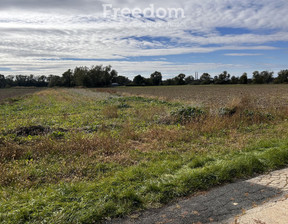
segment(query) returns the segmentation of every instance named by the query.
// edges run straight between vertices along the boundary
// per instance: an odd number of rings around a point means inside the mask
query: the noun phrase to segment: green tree
[[[10,87],[15,86],[15,80],[14,82],[15,76],[11,75],[8,75],[5,80],[6,80],[6,86]]]
[[[217,76],[214,77],[214,83],[217,84],[229,84],[230,82],[230,74],[226,71],[223,72]]]
[[[185,77],[186,75],[182,73],[178,75],[177,78],[177,85],[184,85],[185,83]]]
[[[0,88],[5,88],[6,86],[6,81],[5,76],[0,74]]]
[[[162,81],[162,76],[161,72],[156,71],[150,75],[151,84],[154,85],[161,85]]]
[[[218,76],[214,76],[213,81],[214,84],[218,84],[219,80],[219,77]]]
[[[254,71],[253,74],[253,79],[252,79],[254,84],[265,84],[265,83],[267,84],[273,81],[273,72],[263,71],[261,73],[258,71]]]
[[[130,79],[124,76],[116,76],[118,77],[114,77],[113,80],[114,83],[118,83],[120,85],[128,85],[132,82],[129,80]]]
[[[211,78],[210,74],[207,73],[203,73],[200,78],[200,83],[203,84],[210,84],[211,82]]]
[[[88,72],[88,68],[86,67],[76,67],[74,70],[74,81],[76,86],[85,86],[84,81],[86,77],[87,79]]]
[[[110,86],[112,83],[113,78],[117,76],[117,73],[114,69],[112,72],[112,66],[109,65],[109,66],[104,67],[103,70],[102,77],[103,81],[103,85],[106,86]]]
[[[35,76],[31,74],[30,76],[27,76],[27,81],[26,86],[37,86],[37,81],[35,77],[33,77]]]
[[[67,71],[62,74],[62,85],[66,87],[72,87],[73,85],[73,73],[71,69],[68,69]]]
[[[275,81],[275,83],[288,83],[288,70],[281,70],[278,74],[278,76]]]
[[[49,87],[62,86],[62,80],[60,76],[49,75],[47,79],[48,83],[49,83],[48,86]]]
[[[134,85],[140,85],[138,86],[145,85],[145,78],[143,76],[139,75],[138,75],[134,77],[133,81]]]
[[[271,83],[273,80],[273,76],[274,72],[264,71],[263,70],[260,74],[263,78],[263,82],[267,84]]]
[[[177,80],[174,79],[177,77],[173,78],[167,79],[163,81],[163,85],[177,85]]]
[[[234,76],[232,76],[231,79],[231,84],[238,84],[239,82],[239,78]]]
[[[239,79],[239,83],[242,84],[247,84],[248,82],[248,78],[247,73],[243,73]]]
[[[262,78],[259,71],[254,71],[253,74],[253,78],[252,79],[254,84],[263,84],[264,83],[263,78],[263,76]]]
[[[110,73],[111,78],[110,76],[111,81],[110,79],[111,83],[114,82],[116,81],[114,80],[116,80],[118,76],[118,72],[117,71],[113,69]],[[122,77],[124,77],[123,75]]]
[[[39,87],[47,87],[48,83],[47,82],[47,77],[43,75],[42,76],[36,77],[35,81],[36,79],[36,86]]]
[[[189,76],[185,78],[185,83],[188,84],[194,84],[194,80],[195,81],[193,76]]]
[[[88,75],[86,79],[85,80],[85,85],[88,87],[100,87],[105,86],[107,82],[106,79],[110,78],[109,77],[109,68],[103,68],[102,64],[97,66],[92,66],[90,70],[88,71]]]
[[[15,85],[16,84],[18,86],[27,86],[28,80],[28,76],[24,75],[16,75]]]

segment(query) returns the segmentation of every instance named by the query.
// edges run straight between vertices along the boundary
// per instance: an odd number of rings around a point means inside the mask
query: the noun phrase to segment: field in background
[[[211,106],[224,106],[232,101],[232,100],[241,98],[246,96],[257,99],[257,105],[264,107],[274,106],[275,107],[279,106],[288,105],[288,85],[226,85],[228,86],[218,85],[198,86],[192,85],[186,85],[182,86],[164,86],[154,87],[156,86],[148,87],[126,87],[114,88],[108,89],[113,92],[136,95],[142,96],[146,96],[159,97],[166,100],[178,100],[187,102],[191,104]]]
[[[288,114],[286,86],[265,86],[238,87],[224,86],[203,86],[124,88],[102,89],[98,90],[92,89],[46,89],[16,100],[5,100],[0,107],[0,223],[95,223],[112,218],[132,214],[143,209],[159,207],[175,198],[189,195],[218,185],[286,166],[288,162]],[[153,95],[154,97],[138,97],[130,94]],[[111,93],[116,91],[126,92],[123,96]],[[247,88],[246,94],[240,92]]]
[[[0,87],[0,102],[8,98],[12,98],[27,95],[25,94],[30,94],[34,93],[43,89],[44,88],[38,88],[32,87],[34,88],[3,88],[1,89]]]

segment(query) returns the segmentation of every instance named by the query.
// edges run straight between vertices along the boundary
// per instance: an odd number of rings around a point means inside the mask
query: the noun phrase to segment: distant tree
[[[27,86],[28,82],[28,76],[24,75],[16,75],[15,84],[18,86]]]
[[[35,75],[31,74],[30,76],[27,76],[27,81],[26,86],[37,86],[37,79],[36,81],[37,78],[33,76]]]
[[[70,69],[63,73],[60,86],[71,87],[76,86],[95,87],[99,87],[110,86],[115,78],[119,75],[118,74],[116,70],[112,70],[112,69],[111,65],[104,67],[101,65],[96,65],[98,66],[93,66],[89,69],[86,67],[76,67],[73,72],[71,69]],[[58,77],[51,77],[49,78],[49,82],[50,84],[51,79],[53,83],[48,85],[51,86],[55,86],[55,83],[59,84],[58,79]]]
[[[214,76],[213,81],[214,84],[218,84],[219,80],[219,77],[218,76]]]
[[[37,88],[38,87],[47,87],[48,86],[47,77],[43,75],[41,76],[39,76],[35,78]]]
[[[231,79],[231,84],[238,84],[239,82],[239,78],[234,76],[232,76]]]
[[[87,75],[83,81],[85,86],[90,87],[100,87],[107,86],[111,85],[113,77],[112,78],[111,71],[111,66],[108,66],[104,67],[101,65],[97,65],[99,66],[92,66],[90,70],[87,73]]]
[[[242,84],[247,84],[248,82],[248,78],[247,73],[243,73],[239,79],[239,83]]]
[[[84,81],[86,77],[87,79],[88,72],[88,68],[86,67],[76,67],[74,70],[74,82],[76,86],[85,86]]]
[[[253,72],[253,76],[252,80],[254,84],[263,84],[264,82],[263,77],[261,76],[259,71],[255,71]]]
[[[278,77],[275,79],[275,83],[288,83],[288,70],[282,70],[278,73]]]
[[[117,74],[117,73],[114,69],[113,71],[111,65],[104,67],[101,65],[98,66],[92,66],[92,67],[88,72],[88,76],[86,80],[85,79],[86,85],[88,85],[91,87],[97,87],[110,86],[112,82],[114,75],[116,78]],[[90,81],[89,82],[89,83],[86,82]]]
[[[15,76],[11,75],[8,75],[5,80],[6,80],[6,85],[7,87],[11,87],[16,85],[14,79],[15,81]]]
[[[169,78],[171,79],[167,79],[163,81],[163,85],[177,85],[177,80],[174,79],[176,78]]]
[[[177,79],[177,85],[184,85],[185,83],[185,77],[186,75],[182,73],[180,74],[176,77]]]
[[[188,84],[194,84],[194,80],[195,81],[193,76],[189,76],[185,78],[185,83]]]
[[[50,87],[57,86],[71,87],[78,86],[95,87],[110,86],[115,79],[119,76],[116,70],[112,70],[111,65],[104,67],[101,65],[99,66],[93,66],[89,69],[86,67],[77,67],[73,70],[69,69],[60,76],[49,75],[48,77],[44,76],[24,75],[8,76],[2,80],[0,80],[0,87],[4,85],[4,79],[5,81],[5,86],[9,87],[10,86],[32,86],[41,87],[48,86]],[[127,78],[123,77],[123,81],[125,78],[125,83],[132,82]]]
[[[267,84],[273,81],[273,72],[263,71],[260,73],[259,71],[255,71],[253,72],[253,76],[252,80],[254,84],[265,84],[265,83]]]
[[[156,71],[150,75],[150,78],[145,78],[140,75],[134,76],[133,82],[124,76],[118,76],[117,71],[112,69],[110,65],[105,67],[101,65],[97,65],[90,68],[84,67],[77,67],[73,70],[69,69],[60,76],[49,75],[48,77],[44,76],[24,75],[8,76],[0,75],[0,88],[15,86],[32,86],[43,87],[49,85],[49,87],[58,86],[72,87],[75,86],[98,87],[110,86],[113,83],[117,83],[121,85],[128,85],[132,84],[137,85],[159,85],[163,84],[168,85],[174,85],[195,84],[193,85],[214,83],[217,84],[248,84],[253,83],[257,84],[280,83],[288,83],[288,70],[283,70],[278,73],[278,77],[274,78],[273,76],[273,72],[265,71],[260,72],[258,71],[253,72],[253,77],[248,80],[247,73],[243,73],[240,77],[232,76],[230,79],[230,75],[226,70],[212,79],[208,73],[203,73],[199,80],[195,80],[193,76],[189,76],[187,77],[182,73],[175,77],[162,81],[162,75],[160,72]]]
[[[165,82],[165,85],[182,85],[186,84],[185,79],[185,74],[182,73],[177,76],[171,79],[167,79]]]
[[[67,71],[62,74],[62,85],[65,87],[70,87],[74,86],[73,83],[74,85],[73,80],[73,73],[71,69],[68,69]]]
[[[263,78],[264,83],[268,84],[272,82],[273,82],[273,76],[274,72],[264,71],[263,70],[260,74]]]
[[[6,86],[6,81],[5,76],[0,74],[0,88],[5,88]]]
[[[113,76],[112,74],[112,68],[110,65],[105,67],[101,77],[103,80],[103,86],[107,86],[106,87],[111,85],[113,77],[114,74],[116,76],[117,76],[117,72],[115,70],[115,72],[113,71]]]
[[[210,74],[207,73],[203,73],[200,78],[200,83],[203,84],[210,84],[211,82],[211,78]]]
[[[87,76],[84,81],[85,85],[85,86],[90,87],[100,87],[104,85],[103,78],[103,70],[102,65],[98,66],[92,66],[88,72]]]
[[[226,71],[223,72],[217,76],[214,77],[214,83],[217,84],[229,84],[230,82],[230,74]]]
[[[103,82],[102,86],[106,86],[106,87],[111,85],[114,74],[116,78],[117,74],[116,70],[115,72],[114,70],[112,74],[112,65],[111,67],[110,65],[105,67],[104,67],[102,72],[101,70],[101,74],[102,84]]]
[[[118,72],[117,71],[113,69],[110,73],[110,80],[111,78],[110,82],[112,83],[116,81],[114,81],[118,76]],[[128,77],[127,79],[129,80]],[[124,77],[123,75],[122,77]]]
[[[62,81],[60,76],[49,75],[47,79],[48,83],[49,83],[48,86],[49,87],[62,86]]]
[[[149,86],[153,86],[153,84],[151,78],[144,78],[144,85]],[[162,80],[161,83],[162,85]]]
[[[138,75],[134,77],[133,81],[134,85],[139,85],[140,86],[145,85],[145,78],[143,76],[139,75]]]
[[[118,77],[114,77],[113,80],[114,83],[118,83],[120,85],[129,85],[131,82],[131,80],[128,80],[130,79],[124,76],[116,76]]]
[[[162,81],[162,76],[161,72],[156,71],[150,75],[151,84],[154,85],[161,85]]]

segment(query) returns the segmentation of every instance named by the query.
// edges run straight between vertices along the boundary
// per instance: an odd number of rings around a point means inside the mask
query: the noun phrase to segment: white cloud
[[[257,56],[262,55],[264,54],[260,54],[246,53],[231,53],[227,54],[223,54],[226,56]]]
[[[123,61],[96,61],[78,61],[64,60],[56,61],[50,60],[46,61],[40,60],[36,60],[35,58],[31,58],[28,60],[22,61],[18,64],[14,67],[18,74],[32,74],[28,72],[31,72],[36,75],[46,74],[47,75],[52,74],[56,75],[60,75],[69,68],[73,68],[77,66],[86,66],[90,67],[96,64],[99,65],[101,64],[105,66],[108,65],[113,65],[113,68],[120,72],[121,74],[131,78],[138,74],[141,74],[147,77],[155,71],[161,71],[164,78],[168,78],[173,77],[181,73],[185,73],[187,75],[193,75],[197,70],[199,73],[208,72],[214,74],[215,69],[219,71],[227,70],[229,67],[229,70],[238,69],[248,69],[249,67],[238,64],[207,63],[189,63],[185,64],[173,63],[165,61],[143,61],[139,62]],[[11,66],[10,59],[7,59],[1,67],[7,67]],[[14,72],[6,71],[5,74],[14,74]],[[60,72],[55,74],[55,70]]]

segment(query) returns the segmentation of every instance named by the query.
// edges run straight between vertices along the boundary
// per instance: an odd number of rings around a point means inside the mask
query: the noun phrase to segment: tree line
[[[0,88],[19,86],[24,86],[29,87],[33,86],[38,87],[74,87],[78,86],[89,87],[105,87],[121,85],[122,86],[147,86],[170,85],[198,85],[221,84],[272,84],[270,83],[279,84],[284,83],[288,84],[288,70],[281,70],[276,77],[273,76],[274,72],[266,71],[261,72],[257,71],[253,72],[252,78],[248,78],[247,73],[243,73],[240,77],[232,76],[226,71],[225,71],[220,74],[213,77],[208,73],[204,73],[197,79],[191,75],[187,76],[182,73],[172,78],[164,80],[161,72],[156,71],[151,74],[149,78],[146,78],[141,75],[137,75],[131,80],[124,76],[118,75],[117,71],[108,66],[97,65],[90,68],[86,67],[77,67],[73,70],[69,69],[60,76],[55,75],[43,76],[26,75],[6,76],[0,74]]]

